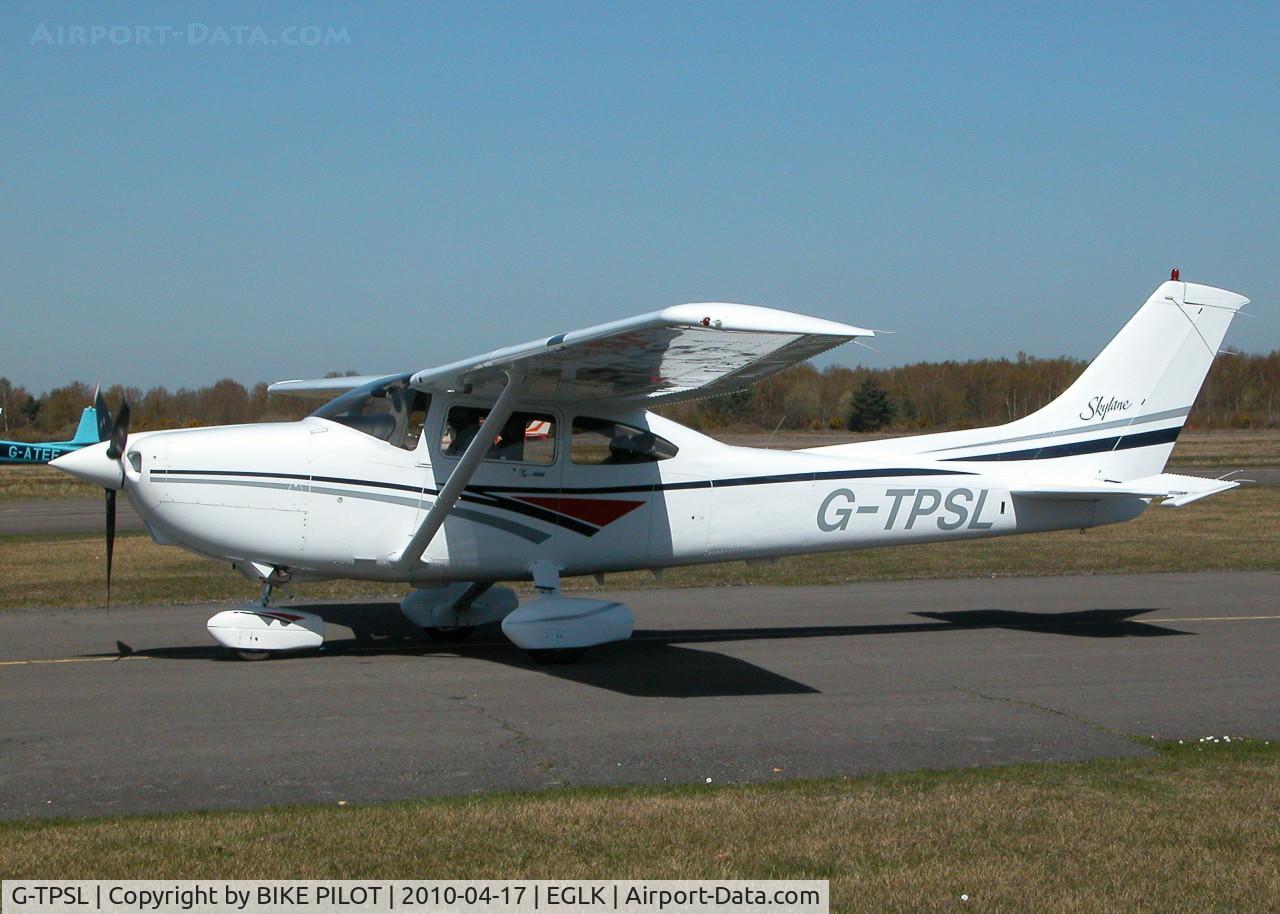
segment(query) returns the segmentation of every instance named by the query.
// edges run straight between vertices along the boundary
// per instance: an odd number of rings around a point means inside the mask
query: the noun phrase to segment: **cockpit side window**
[[[549,465],[555,461],[555,418],[548,414],[516,411],[512,413],[491,445],[484,459],[491,460]],[[449,410],[441,435],[440,448],[444,456],[461,457],[479,430],[489,411],[487,407],[455,406]]]
[[[351,391],[337,398],[315,412],[313,416],[341,424],[406,450],[413,450],[417,447],[430,403],[429,394],[409,388],[406,377],[379,381]]]
[[[618,465],[657,462],[676,456],[678,449],[674,444],[650,431],[611,420],[580,416],[572,420],[571,461],[579,465]]]

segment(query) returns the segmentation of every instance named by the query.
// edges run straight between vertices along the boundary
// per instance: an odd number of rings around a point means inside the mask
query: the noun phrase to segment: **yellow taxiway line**
[[[69,658],[35,659],[0,661],[0,667],[57,664],[103,662],[115,662],[125,660],[147,660],[152,658],[136,655],[117,655],[106,657],[77,657]]]

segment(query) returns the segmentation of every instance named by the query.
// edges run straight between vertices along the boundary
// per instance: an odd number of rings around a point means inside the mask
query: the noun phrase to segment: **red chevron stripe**
[[[561,496],[523,496],[512,496],[517,500],[583,521],[600,527],[604,527],[643,505],[645,501],[561,497]]]

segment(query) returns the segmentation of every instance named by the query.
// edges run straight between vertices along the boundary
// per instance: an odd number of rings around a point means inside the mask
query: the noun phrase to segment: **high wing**
[[[311,379],[286,380],[273,383],[267,388],[270,394],[282,395],[305,399],[329,400],[342,393],[390,376],[387,374],[375,375],[345,376]]]
[[[700,303],[680,305],[622,320],[540,339],[413,374],[411,385],[426,391],[466,391],[497,396],[506,383],[505,372],[513,369],[523,373],[526,397],[539,399],[671,402],[720,394],[743,388],[784,369],[858,337],[874,336],[871,330],[769,308],[731,303]]]
[[[411,386],[430,392],[461,391],[494,398],[505,388],[509,370],[521,373],[524,398],[575,401],[636,401],[662,403],[718,395],[747,387],[766,377],[858,337],[873,337],[875,331],[776,309],[729,303],[685,304],[589,328],[557,334],[412,374]],[[328,397],[387,376],[377,376],[277,382],[269,387],[270,393],[309,397]]]

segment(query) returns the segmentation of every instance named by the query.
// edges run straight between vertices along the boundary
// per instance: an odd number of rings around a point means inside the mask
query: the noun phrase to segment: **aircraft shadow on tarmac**
[[[937,621],[883,624],[694,629],[637,629],[630,641],[596,647],[578,665],[541,667],[502,637],[496,626],[484,626],[465,643],[443,644],[424,640],[421,631],[407,621],[394,603],[309,605],[301,608],[321,616],[328,624],[351,629],[352,638],[330,638],[322,651],[283,655],[272,662],[386,654],[460,657],[536,669],[558,678],[637,697],[701,697],[816,693],[815,688],[729,655],[683,646],[694,644],[947,632],[992,628],[1093,638],[1142,637],[1185,635],[1189,632],[1135,620],[1154,609],[1096,609],[1073,612],[1039,613],[996,609],[913,613]],[[240,662],[219,646],[135,648],[117,641],[116,656],[135,655],[158,659]]]

